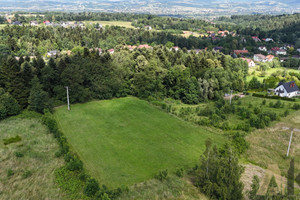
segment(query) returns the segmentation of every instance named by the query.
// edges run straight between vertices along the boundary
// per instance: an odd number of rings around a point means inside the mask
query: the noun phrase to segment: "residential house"
[[[286,50],[282,49],[278,47],[273,47],[271,50],[271,52],[277,55],[286,55],[287,54]]]
[[[47,54],[47,56],[54,57],[58,56],[58,52],[59,54],[58,50],[51,50],[53,51],[49,51]]]
[[[111,54],[115,53],[114,52],[114,49],[110,49],[107,51]]]
[[[149,49],[152,49],[152,47],[147,44],[142,44],[144,45],[140,45],[136,48],[142,49],[143,48]]]
[[[255,60],[253,61],[260,62],[266,62],[267,61],[266,56],[265,56],[261,54],[255,54],[253,58]]]
[[[31,21],[30,24],[32,26],[37,26],[38,24],[38,22],[36,21]]]
[[[223,47],[219,47],[221,46],[217,47],[214,47],[213,50],[216,51],[222,51]]]
[[[260,42],[261,41],[257,36],[253,36],[252,39],[256,42]]]
[[[272,42],[275,41],[271,38],[264,38],[263,40],[266,42]]]
[[[177,46],[172,46],[174,47],[170,48],[170,52],[171,50],[178,51],[179,49],[179,47]]]
[[[10,25],[12,22],[12,20],[11,19],[7,19],[7,21]]]
[[[22,23],[20,21],[16,21],[11,24],[15,25],[22,26]]]
[[[229,31],[225,30],[226,31],[219,31],[218,34],[219,35],[222,37],[227,37],[225,36],[229,35]]]
[[[296,81],[292,81],[290,82],[280,82],[275,89],[275,94],[281,97],[286,97],[290,98],[300,95],[299,89],[295,82]]]
[[[246,58],[241,58],[246,61],[247,61],[248,65],[248,67],[255,67],[255,62],[251,59]]]
[[[266,61],[271,62],[272,62],[275,57],[276,56],[271,55],[267,55],[266,57]]]
[[[234,50],[234,52],[236,55],[243,54],[248,54],[249,53],[248,50],[244,49],[245,50]]]
[[[131,51],[137,48],[137,46],[133,45],[134,46],[128,45],[124,47],[127,48]]]
[[[297,50],[300,54],[300,48],[299,48]]]
[[[265,46],[260,46],[258,49],[258,50],[263,51],[265,51],[266,53],[267,49]]]

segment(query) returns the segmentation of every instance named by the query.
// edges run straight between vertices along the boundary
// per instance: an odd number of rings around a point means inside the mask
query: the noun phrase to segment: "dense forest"
[[[0,86],[14,98],[22,108],[28,107],[39,112],[43,112],[43,109],[65,102],[66,98],[64,85],[71,87],[70,98],[71,103],[82,102],[93,99],[104,99],[129,95],[134,95],[142,98],[146,98],[150,96],[157,98],[169,97],[179,99],[188,104],[193,104],[210,99],[218,99],[231,89],[243,92],[246,86],[245,79],[248,68],[245,61],[231,58],[220,53],[209,52],[204,52],[197,54],[193,53],[187,53],[181,50],[176,52],[162,46],[156,46],[154,50],[144,49],[138,49],[134,51],[120,49],[112,55],[108,53],[104,53],[100,57],[96,51],[91,52],[85,47],[83,54],[78,53],[73,56],[62,56],[55,60],[52,58],[45,63],[44,59],[40,56],[31,60],[29,57],[22,58],[18,61],[10,55],[1,67]]]

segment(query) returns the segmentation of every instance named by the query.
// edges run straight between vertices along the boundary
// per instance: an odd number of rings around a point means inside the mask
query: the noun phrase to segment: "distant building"
[[[227,37],[225,36],[229,35],[229,31],[225,30],[226,31],[219,31],[218,34],[219,35],[222,37]]]
[[[37,26],[38,24],[38,22],[36,21],[31,21],[30,24],[32,26]]]
[[[272,62],[275,57],[276,56],[271,55],[267,55],[266,58],[266,59],[268,62]]]
[[[253,61],[260,62],[266,62],[267,61],[266,56],[265,56],[261,54],[255,54],[253,58],[255,60]]]
[[[110,49],[107,51],[111,54],[114,54],[114,49]]]
[[[286,55],[287,54],[286,50],[283,49],[278,47],[273,47],[271,50],[271,52],[277,55]]]
[[[178,51],[179,49],[179,47],[177,46],[173,46],[175,47],[170,48],[170,52],[171,50]]]
[[[263,40],[266,42],[273,42],[273,39],[271,38],[264,38]]]
[[[263,51],[265,51],[266,53],[267,49],[265,46],[260,46],[258,49],[258,50]]]
[[[152,49],[152,47],[147,44],[142,44],[144,45],[140,45],[136,48],[142,49],[143,48],[149,49]]]
[[[256,42],[260,42],[261,41],[257,36],[253,36],[252,39]]]
[[[246,61],[247,61],[248,65],[248,67],[255,67],[255,62],[251,59],[246,58],[241,58]]]
[[[220,47],[214,47],[213,50],[216,51],[220,51],[224,48],[222,47],[218,46]]]
[[[21,22],[17,21],[16,21],[11,24],[16,25],[22,26],[21,25],[23,24]]]
[[[300,94],[299,89],[295,82],[296,81],[293,81],[289,82],[285,82],[287,83],[282,82],[281,81],[275,89],[275,94],[281,97],[286,97],[291,98],[299,95]]]
[[[54,57],[58,56],[58,52],[59,54],[58,50],[51,50],[53,51],[49,51],[47,54],[47,56]]]
[[[242,50],[234,50],[234,52],[236,55],[243,54],[248,54],[249,53],[248,50],[244,50],[246,49]]]
[[[131,51],[137,48],[137,46],[133,45],[134,46],[130,45],[126,45],[128,46],[124,46],[124,48],[127,48]]]

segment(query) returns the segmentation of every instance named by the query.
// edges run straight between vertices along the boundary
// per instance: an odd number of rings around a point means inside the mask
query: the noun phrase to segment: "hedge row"
[[[62,168],[60,173],[56,173],[59,175],[65,173],[70,174],[69,172],[64,172],[64,168],[65,169],[71,172],[75,176],[75,179],[69,179],[70,180],[78,181],[79,180],[84,183],[84,187],[83,191],[73,191],[79,193],[83,192],[85,196],[90,197],[93,199],[113,199],[119,196],[124,190],[128,190],[127,188],[123,189],[119,188],[115,190],[109,190],[104,184],[100,188],[98,183],[95,179],[90,177],[85,171],[83,167],[83,163],[75,153],[70,151],[70,146],[67,141],[66,137],[63,134],[58,128],[56,120],[53,117],[51,113],[48,112],[43,115],[42,119],[42,123],[47,126],[49,130],[54,136],[58,142],[60,147],[59,151],[55,154],[57,157],[64,156],[64,160],[66,161],[66,165]]]
[[[295,98],[291,98],[276,96],[270,96],[262,94],[257,93],[253,93],[252,96],[257,97],[272,99],[277,99],[289,101],[295,102],[296,100]]]

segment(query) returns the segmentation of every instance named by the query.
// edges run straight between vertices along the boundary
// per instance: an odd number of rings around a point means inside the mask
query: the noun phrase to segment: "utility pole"
[[[67,91],[67,98],[68,110],[70,110],[69,96],[69,90],[68,86],[65,87]]]
[[[294,130],[292,128],[290,139],[288,148],[287,153],[287,157],[288,157],[290,149],[290,147],[292,140],[293,132]]]
[[[231,90],[230,101],[230,105],[232,101],[232,92],[234,91]]]

